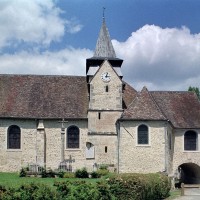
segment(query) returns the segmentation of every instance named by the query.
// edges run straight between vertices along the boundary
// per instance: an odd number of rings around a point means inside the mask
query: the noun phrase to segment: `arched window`
[[[79,135],[79,128],[75,126],[70,126],[67,130],[67,148],[79,148],[79,140],[80,136]]]
[[[15,125],[13,125],[8,128],[7,137],[7,148],[10,149],[20,149],[21,147],[21,131],[19,127]]]
[[[184,150],[195,151],[197,150],[197,136],[196,132],[192,131],[187,131],[184,135]]]
[[[137,140],[138,138],[138,144],[149,144],[149,140],[148,127],[145,125],[140,125],[138,128],[138,135]]]

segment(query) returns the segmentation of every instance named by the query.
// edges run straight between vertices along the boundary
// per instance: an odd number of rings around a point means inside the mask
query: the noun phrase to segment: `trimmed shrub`
[[[102,176],[96,171],[94,171],[90,173],[92,179],[93,178],[100,178]]]
[[[75,174],[71,172],[65,172],[63,178],[75,178]]]
[[[99,169],[104,170],[108,170],[108,165],[104,164],[101,164],[99,167]]]
[[[41,173],[41,177],[43,178],[47,178],[48,176],[47,172],[45,168],[42,168]]]
[[[108,184],[105,182],[99,182],[96,184],[88,183],[84,181],[79,181],[71,182],[68,181],[64,182],[57,182],[54,184],[57,188],[57,190],[62,198],[62,199],[77,200],[101,200],[115,200],[115,199],[110,192]]]
[[[67,182],[55,182],[54,185],[55,186],[57,187],[57,191],[59,192],[60,196],[64,198],[65,196],[66,198],[70,191],[70,184],[71,186],[70,182],[66,181]]]
[[[78,178],[88,178],[89,176],[89,175],[86,168],[81,168],[83,169],[79,169],[75,171],[75,177]]]
[[[118,199],[140,200],[154,200],[163,199],[169,196],[170,186],[171,186],[170,181],[167,176],[161,175],[163,174],[122,174],[116,177],[111,177],[108,183],[110,186],[110,190],[113,195]]]
[[[60,197],[58,193],[54,190],[47,186],[42,184],[38,184],[32,183],[30,184],[22,185],[22,186],[16,189],[8,189],[2,193],[0,189],[0,199],[3,200],[55,200],[60,199]]]
[[[42,178],[48,178],[46,177],[51,178],[55,178],[56,174],[56,172],[55,172],[51,169],[50,168],[47,170],[44,168],[42,168],[41,175]]]
[[[19,177],[26,177],[27,175],[27,170],[25,168],[21,168],[19,175]]]
[[[95,172],[99,175],[99,177],[107,175],[109,172],[109,170],[107,169],[99,169]]]
[[[102,200],[115,200],[116,198],[111,194],[109,186],[107,183],[108,182],[102,181],[101,182],[97,182],[97,185],[96,186],[99,193],[99,199]]]

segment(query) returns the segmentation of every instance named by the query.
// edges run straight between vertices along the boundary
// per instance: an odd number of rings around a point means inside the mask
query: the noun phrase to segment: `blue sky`
[[[85,75],[85,60],[93,55],[102,20],[103,7],[105,7],[105,14],[106,22],[117,56],[125,61],[122,68],[125,80],[138,90],[145,86],[150,90],[187,90],[190,85],[200,87],[200,0],[28,0],[0,0],[0,73],[7,74],[39,74],[62,75]]]

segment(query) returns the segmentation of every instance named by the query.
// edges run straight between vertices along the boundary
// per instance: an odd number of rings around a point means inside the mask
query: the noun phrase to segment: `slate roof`
[[[85,77],[71,76],[60,76],[26,75],[0,75],[0,117],[29,118],[87,118],[88,100],[88,93],[86,79]]]
[[[100,58],[98,57],[111,58],[116,58],[115,50],[114,50],[110,37],[105,21],[105,19],[103,19],[103,22],[100,30],[98,40],[97,38],[96,48],[94,53],[94,57]]]
[[[185,92],[165,91],[154,91],[156,92],[151,92],[151,93],[155,100],[158,105],[167,118],[172,123],[174,127],[179,128],[200,128],[200,103],[198,99],[196,94],[193,92]]]
[[[135,98],[129,106],[125,111],[122,116],[123,119],[127,119],[142,120],[166,120],[166,117],[165,117],[156,103],[149,92],[145,86],[140,93],[139,91],[137,95]]]

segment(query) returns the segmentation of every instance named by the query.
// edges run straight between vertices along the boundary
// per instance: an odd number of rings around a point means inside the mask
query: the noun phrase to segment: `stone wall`
[[[186,163],[192,163],[196,164],[200,166],[200,129],[196,129],[192,131],[195,131],[198,135],[198,140],[197,142],[198,146],[198,150],[196,151],[184,151],[184,135],[187,130],[188,132],[188,129],[175,129],[174,132],[174,147],[173,164],[173,172],[177,171],[176,170],[181,164]]]
[[[37,120],[3,120],[3,118],[0,122],[0,171],[20,171],[21,167],[25,167],[31,164],[39,164],[44,166],[44,160],[43,155],[44,147],[41,146],[44,145],[44,137],[41,135],[43,131],[37,131]],[[46,137],[46,167],[48,168],[57,169],[61,161],[61,124],[57,122],[60,120],[44,120],[44,130]],[[76,160],[73,164],[73,168],[80,168],[80,166],[84,167],[86,163],[85,162],[85,146],[87,139],[87,120],[81,120],[77,121],[70,121],[66,124],[66,128],[71,125],[75,125],[79,127],[80,131],[80,149],[65,149],[65,159],[69,159],[68,158],[71,154],[72,158]],[[21,149],[7,149],[7,128],[12,125],[16,125],[20,127],[21,131]],[[66,142],[66,133],[65,135],[65,144]]]
[[[117,120],[118,119],[120,118],[122,111],[107,111],[103,110],[105,111],[89,111],[88,114],[88,131],[92,133],[94,132],[99,133],[112,133],[116,134],[116,126],[115,124]]]
[[[36,132],[37,134],[36,125],[36,121],[34,120],[27,120],[1,119],[0,122],[0,171],[19,171],[19,169],[23,166],[27,166],[28,163],[35,163],[36,161]],[[16,125],[20,127],[21,131],[21,149],[7,149],[7,131],[9,126],[11,126],[12,125]]]
[[[128,172],[146,173],[155,172],[160,172],[164,171],[166,167],[165,164],[166,163],[165,158],[165,122],[154,122],[146,121],[142,123],[140,122],[128,121],[124,121],[120,123],[120,139],[119,144],[120,148],[119,153],[119,173]],[[137,127],[142,124],[148,125],[149,131],[149,145],[137,145]]]
[[[96,110],[118,110],[122,109],[122,82],[121,80],[111,66],[108,61],[105,61],[99,69],[98,71],[93,78],[90,83],[90,100],[89,109]],[[102,81],[101,75],[105,72],[108,72],[111,77],[111,81],[107,82]],[[108,86],[108,92],[106,92],[106,86]]]
[[[61,124],[57,122],[60,120],[43,120],[44,130],[37,130],[37,120],[25,120],[1,120],[0,123],[0,171],[19,171],[21,167],[25,167],[31,164],[38,164],[44,166],[44,133],[46,134],[46,168],[57,169],[61,161]],[[68,123],[65,123],[65,131],[64,142],[65,140],[64,158],[72,167],[73,171],[80,168],[85,167],[91,172],[94,168],[94,164],[108,164],[112,166],[116,166],[116,147],[117,139],[116,134],[104,135],[99,134],[95,135],[92,134],[88,135],[87,120],[78,120],[76,121],[68,121]],[[7,149],[7,128],[12,125],[16,125],[20,127],[21,131],[21,149]],[[76,149],[66,149],[66,132],[67,128],[72,125],[79,127],[80,131],[80,148]],[[93,159],[86,159],[86,143],[89,142],[93,144],[95,149],[95,154]]]

